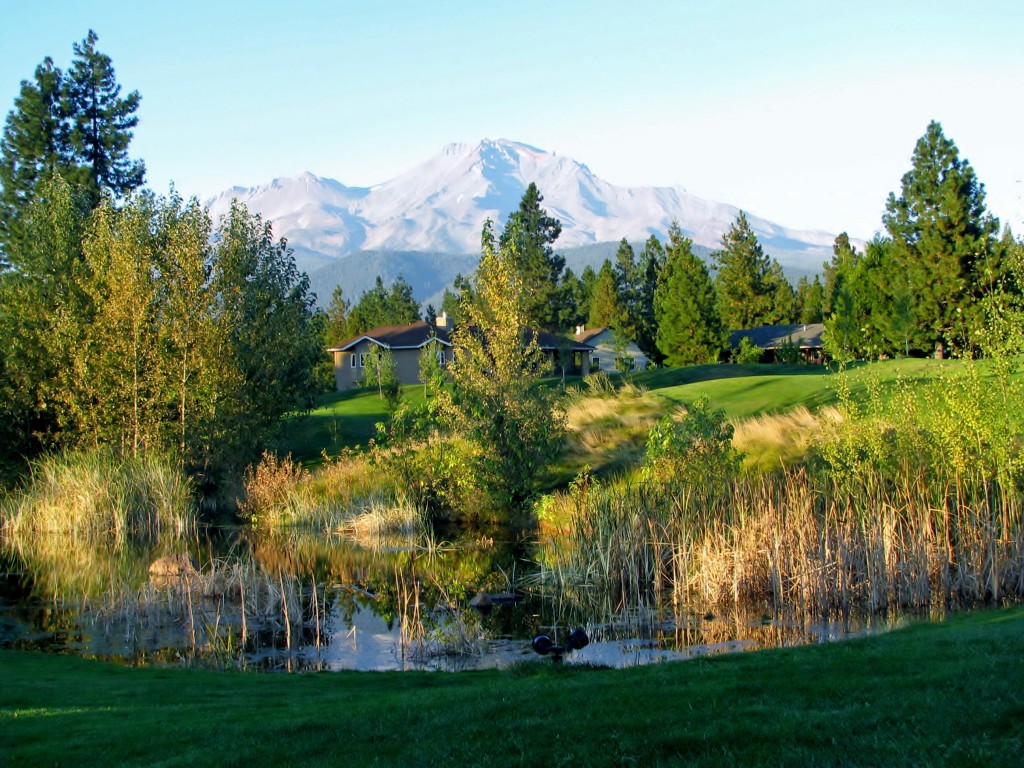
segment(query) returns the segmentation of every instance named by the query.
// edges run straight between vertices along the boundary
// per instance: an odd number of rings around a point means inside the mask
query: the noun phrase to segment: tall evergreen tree
[[[775,293],[776,286],[769,279],[771,265],[742,210],[737,219],[722,239],[722,249],[711,254],[717,268],[714,282],[717,294],[719,314],[727,329],[738,330],[771,323],[776,298]]]
[[[512,213],[500,238],[500,247],[505,248],[510,246],[512,238],[517,238],[514,251],[517,259],[516,269],[517,273],[528,289],[525,297],[528,321],[531,326],[544,329],[557,330],[560,324],[560,311],[561,297],[559,289],[561,275],[565,265],[565,259],[554,252],[551,246],[561,233],[561,223],[540,206],[544,200],[535,183],[531,182],[524,193],[518,210]]]
[[[20,220],[41,181],[55,172],[67,173],[70,161],[61,104],[63,75],[48,56],[36,69],[32,81],[22,81],[20,92],[7,116],[0,146],[0,269],[4,268],[5,252],[20,235]]]
[[[324,342],[327,347],[339,344],[354,334],[350,332],[349,323],[350,319],[351,305],[344,297],[342,288],[339,284],[333,289],[331,299],[326,311],[326,320],[324,326]]]
[[[129,158],[128,147],[138,120],[136,114],[141,98],[137,90],[122,97],[110,57],[96,50],[98,36],[91,29],[86,38],[73,46],[75,57],[66,77],[64,97],[64,111],[70,120],[69,140],[79,172],[75,181],[85,186],[97,201],[105,191],[117,198],[122,197],[142,185],[146,169],[142,161]]]
[[[897,268],[908,277],[915,300],[915,326],[909,343],[912,348],[944,355],[945,349],[962,337],[964,317],[973,311],[987,282],[986,271],[999,229],[998,221],[986,212],[984,187],[967,161],[960,159],[958,150],[952,140],[946,138],[939,123],[932,121],[915,147],[911,169],[903,176],[900,196],[890,193],[882,221],[894,243]]]
[[[656,343],[658,326],[656,316],[656,307],[655,296],[666,258],[664,247],[658,238],[652,234],[645,243],[638,260],[637,298],[635,315],[633,321],[635,337],[635,342],[648,358],[659,364],[662,360],[662,354]]]
[[[411,286],[400,274],[389,288],[385,287],[383,280],[378,274],[374,287],[363,293],[356,305],[351,310],[347,327],[348,335],[356,335],[382,325],[404,325],[421,319],[418,303],[414,299]]]
[[[852,277],[855,267],[861,256],[852,245],[847,232],[842,232],[836,238],[833,245],[833,255],[830,261],[823,264],[824,279],[823,290],[823,314],[826,318],[834,312],[839,293],[843,289],[844,281],[848,282]]]
[[[588,325],[592,327],[605,327],[620,328],[625,314],[619,302],[619,291],[615,276],[614,269],[610,261],[606,259],[597,275],[590,301],[588,319]]]
[[[674,223],[670,229],[666,259],[654,300],[657,322],[657,343],[666,363],[673,366],[712,362],[716,361],[726,342],[726,334],[719,316],[713,282],[705,265],[692,251],[692,242],[683,236],[678,226]]]
[[[587,322],[589,310],[589,297],[584,283],[581,278],[577,277],[571,268],[566,268],[560,286],[562,300],[559,327],[571,332],[578,326]]]
[[[96,50],[97,35],[91,30],[85,40],[73,46],[75,57],[69,70],[62,73],[48,56],[35,70],[34,81],[23,81],[19,95],[6,121],[0,149],[0,269],[3,265],[4,254],[19,236],[19,220],[38,185],[46,176],[59,172],[68,182],[85,188],[84,204],[94,208],[104,193],[121,198],[142,185],[144,177],[144,163],[129,158],[128,152],[140,99],[136,90],[122,98],[110,58]]]
[[[799,279],[796,291],[796,305],[798,322],[802,324],[817,323],[822,322],[823,314],[824,289],[819,277],[815,275],[813,281],[809,280],[804,275]]]

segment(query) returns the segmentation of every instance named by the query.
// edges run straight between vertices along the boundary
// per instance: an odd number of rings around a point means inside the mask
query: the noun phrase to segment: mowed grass
[[[945,622],[918,624],[882,635],[831,644],[728,655],[620,670],[558,666],[540,658],[503,671],[436,673],[243,674],[160,668],[131,669],[68,656],[0,651],[0,747],[4,766],[55,765],[262,766],[297,765],[507,766],[610,765],[830,765],[983,766],[1020,764],[1024,744],[1024,608],[959,615]]]
[[[711,365],[659,370],[637,376],[635,381],[669,400],[680,403],[689,403],[706,394],[712,407],[723,409],[730,419],[743,419],[767,413],[782,413],[803,405],[811,411],[837,403],[836,370],[824,366],[759,364],[755,365]],[[846,370],[853,397],[865,396],[870,378],[884,384],[891,383],[899,377],[908,381],[935,376],[942,368],[957,364],[952,362],[921,359],[901,359],[854,365]]]
[[[357,388],[323,395],[319,399],[316,407],[308,413],[299,414],[288,419],[274,447],[279,455],[291,454],[293,458],[308,466],[314,466],[321,462],[324,453],[333,458],[346,448],[364,446],[376,436],[376,424],[387,420],[387,405],[375,388]],[[402,386],[403,400],[414,402],[423,398],[423,387],[418,385]]]

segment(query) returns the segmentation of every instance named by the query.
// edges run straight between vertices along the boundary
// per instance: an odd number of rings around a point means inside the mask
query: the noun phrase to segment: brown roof
[[[364,340],[369,340],[390,349],[414,349],[421,348],[434,339],[446,345],[451,346],[449,329],[444,327],[432,328],[425,321],[419,321],[404,325],[386,325],[373,328],[334,347],[327,351],[345,351]]]
[[[598,327],[584,329],[581,333],[577,333],[572,337],[577,341],[584,343],[588,343],[593,339],[610,329],[607,327],[602,326]]]
[[[332,352],[349,350],[365,339],[389,349],[415,349],[422,348],[434,338],[446,345],[451,346],[450,328],[445,327],[435,328],[433,338],[430,334],[430,326],[422,320],[411,324],[378,326],[327,350]],[[537,342],[540,349],[549,351],[558,349],[563,337],[548,331],[540,330],[537,334]],[[593,347],[570,337],[573,351],[591,351]],[[532,329],[527,329],[527,340],[532,336]]]

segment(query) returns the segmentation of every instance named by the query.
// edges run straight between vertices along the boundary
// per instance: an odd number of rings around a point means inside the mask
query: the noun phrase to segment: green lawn
[[[737,654],[621,670],[560,667],[539,659],[505,671],[438,673],[245,674],[158,668],[130,669],[68,656],[0,650],[0,752],[4,766],[67,765],[236,766],[325,765],[477,766],[642,765],[841,765],[972,766],[1019,765],[1024,743],[1024,608],[960,615],[946,622],[919,624],[883,635],[834,644]]]
[[[678,402],[692,402],[703,394],[707,396],[711,406],[723,409],[730,418],[746,418],[760,414],[785,412],[802,404],[812,410],[837,402],[836,372],[822,366],[762,365],[714,365],[658,370],[637,377],[637,381],[666,398]],[[947,361],[905,359],[855,365],[847,370],[853,396],[864,394],[869,376],[884,382],[893,382],[897,376],[910,380],[934,375],[941,366],[952,364]]]
[[[387,420],[386,404],[375,389],[360,388],[330,393],[321,397],[315,410],[289,418],[275,447],[280,455],[291,453],[294,458],[308,465],[315,465],[324,451],[335,457],[343,448],[364,445],[376,435],[376,423]],[[422,386],[415,385],[402,387],[403,398],[412,402],[422,398]]]

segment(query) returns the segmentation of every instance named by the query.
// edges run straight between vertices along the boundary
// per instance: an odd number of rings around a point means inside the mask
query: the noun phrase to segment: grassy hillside
[[[430,673],[227,674],[207,671],[152,668],[128,669],[73,657],[0,651],[0,731],[5,765],[246,765],[516,765],[1016,765],[1024,749],[1024,608],[977,613],[842,643],[721,656],[620,670],[559,666],[537,658],[505,671]]]

